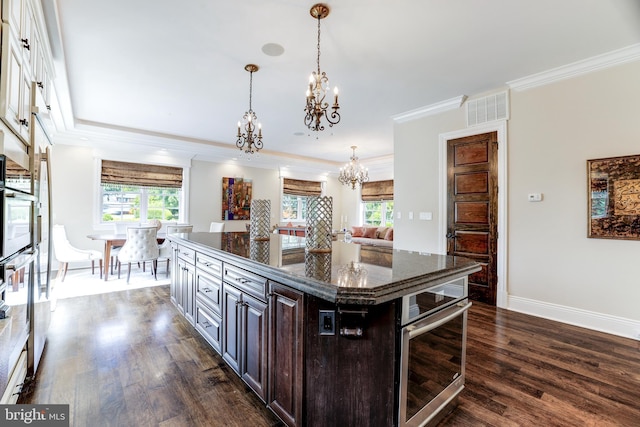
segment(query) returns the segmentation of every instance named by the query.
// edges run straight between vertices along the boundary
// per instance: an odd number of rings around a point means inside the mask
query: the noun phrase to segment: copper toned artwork
[[[588,238],[603,238],[640,240],[640,155],[633,155],[619,157],[587,160],[588,188]]]
[[[241,178],[222,177],[222,220],[250,220],[250,209],[252,197],[252,181]]]

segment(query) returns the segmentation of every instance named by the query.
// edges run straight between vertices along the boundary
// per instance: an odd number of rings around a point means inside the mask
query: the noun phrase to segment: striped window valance
[[[362,201],[369,201],[394,200],[394,180],[386,180],[384,181],[380,181],[366,182],[362,184],[361,197]]]
[[[322,186],[321,182],[301,180],[290,179],[288,178],[284,178],[283,187],[283,194],[302,196],[321,196]]]
[[[102,160],[101,179],[101,184],[109,184],[132,185],[145,187],[168,188],[182,188],[182,181],[183,169],[179,167],[164,166],[133,163],[105,160]]]

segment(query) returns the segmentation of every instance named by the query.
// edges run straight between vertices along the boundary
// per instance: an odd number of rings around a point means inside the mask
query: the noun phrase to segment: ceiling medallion
[[[325,72],[321,72],[320,67],[320,21],[328,16],[330,11],[329,7],[324,4],[320,3],[314,5],[310,10],[311,16],[317,19],[318,23],[317,54],[317,70],[313,72],[310,77],[309,84],[306,94],[305,116],[304,121],[308,128],[313,131],[320,131],[324,130],[324,125],[320,122],[324,116],[330,127],[340,122],[338,98],[338,89],[334,87],[334,101],[330,111],[328,111],[329,103],[325,101],[326,96],[330,89],[329,81]]]
[[[254,64],[248,64],[243,68],[250,73],[249,100],[249,109],[244,114],[241,121],[238,122],[237,138],[236,145],[238,148],[246,154],[252,154],[263,148],[261,124],[257,122],[257,117],[255,113],[252,109],[252,79],[253,73],[258,71],[259,67]],[[256,125],[258,129],[258,134],[255,133]]]
[[[362,183],[369,181],[368,170],[361,165],[358,158],[355,154],[355,150],[358,146],[351,146],[353,153],[350,158],[350,162],[340,169],[338,179],[341,184],[346,185],[350,185],[355,191],[356,184],[362,185]]]

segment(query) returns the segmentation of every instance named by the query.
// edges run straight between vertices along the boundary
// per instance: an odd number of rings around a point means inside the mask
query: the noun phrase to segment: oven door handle
[[[38,254],[38,250],[36,249],[29,252],[25,252],[23,257],[18,257],[19,259],[15,260],[19,262],[12,264],[5,264],[5,270],[10,271],[17,271],[21,269],[30,263],[33,262]]]
[[[472,302],[469,302],[463,306],[452,313],[436,321],[421,327],[417,327],[414,325],[408,326],[407,328],[409,335],[409,339],[414,338],[414,337],[430,331],[444,324],[468,310],[472,306]]]

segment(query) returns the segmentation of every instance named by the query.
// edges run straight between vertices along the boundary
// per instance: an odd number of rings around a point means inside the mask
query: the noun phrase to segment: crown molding
[[[549,70],[507,82],[507,84],[512,90],[521,91],[553,83],[562,80],[574,77],[607,68],[634,61],[640,60],[640,44],[635,44],[630,46],[579,61]]]
[[[450,110],[456,109],[461,107],[467,97],[465,94],[457,97],[426,106],[403,113],[398,114],[391,117],[394,122],[399,123],[403,123],[424,117],[438,114]]]

